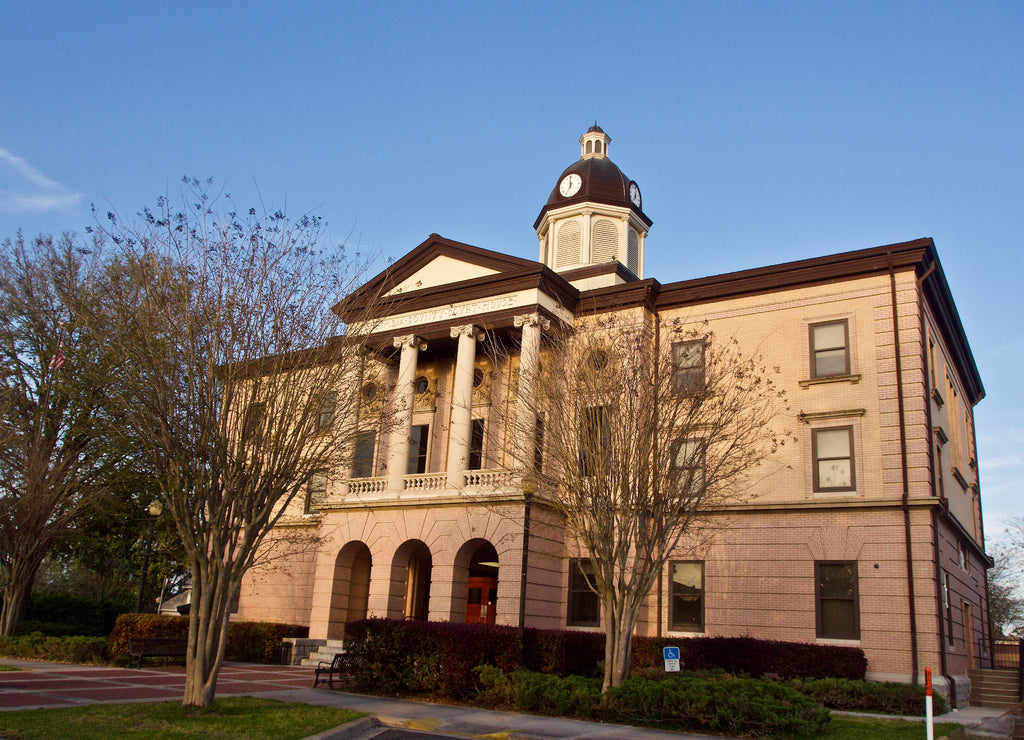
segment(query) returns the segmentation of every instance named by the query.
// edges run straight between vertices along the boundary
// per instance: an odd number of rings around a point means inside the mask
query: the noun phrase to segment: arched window
[[[593,142],[589,140],[585,143],[585,148],[586,154],[590,154],[593,153]]]

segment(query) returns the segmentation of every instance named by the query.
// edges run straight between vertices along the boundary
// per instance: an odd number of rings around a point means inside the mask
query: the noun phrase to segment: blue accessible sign
[[[663,654],[666,672],[680,672],[680,651],[678,647],[663,647]]]

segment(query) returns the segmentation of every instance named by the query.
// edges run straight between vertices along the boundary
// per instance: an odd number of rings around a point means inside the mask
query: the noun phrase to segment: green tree
[[[102,443],[111,421],[106,403],[113,367],[108,344],[95,336],[81,319],[94,290],[99,260],[67,235],[57,240],[42,236],[27,242],[20,233],[13,240],[5,240],[0,251],[0,463],[0,575],[3,581],[3,607],[0,616],[0,634],[12,635],[23,618],[37,574],[45,556],[66,537],[89,503],[104,492],[107,477],[119,460]]]
[[[360,355],[331,306],[346,297],[359,272],[344,250],[322,246],[320,220],[308,216],[292,221],[281,212],[237,211],[227,196],[211,196],[205,184],[186,179],[179,200],[160,199],[154,210],[145,209],[132,223],[123,223],[111,213],[100,231],[120,248],[118,264],[110,271],[105,298],[116,316],[107,328],[110,340],[124,351],[125,392],[120,398],[120,410],[154,469],[164,512],[174,521],[192,575],[192,591],[184,705],[203,706],[212,702],[224,654],[230,606],[269,532],[320,471],[336,469],[351,440],[344,421],[355,404]]]

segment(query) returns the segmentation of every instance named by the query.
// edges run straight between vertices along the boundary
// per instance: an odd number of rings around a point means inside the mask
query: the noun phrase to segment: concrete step
[[[320,661],[329,662],[333,660],[334,656],[338,653],[344,652],[342,640],[327,640],[325,645],[323,645],[316,651],[311,653],[301,661],[300,665],[316,667]]]

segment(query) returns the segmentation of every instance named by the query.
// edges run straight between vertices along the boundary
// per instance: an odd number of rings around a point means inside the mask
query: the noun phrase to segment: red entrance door
[[[468,577],[468,592],[466,612],[466,624],[495,624],[495,610],[497,595],[498,578],[484,577]]]

